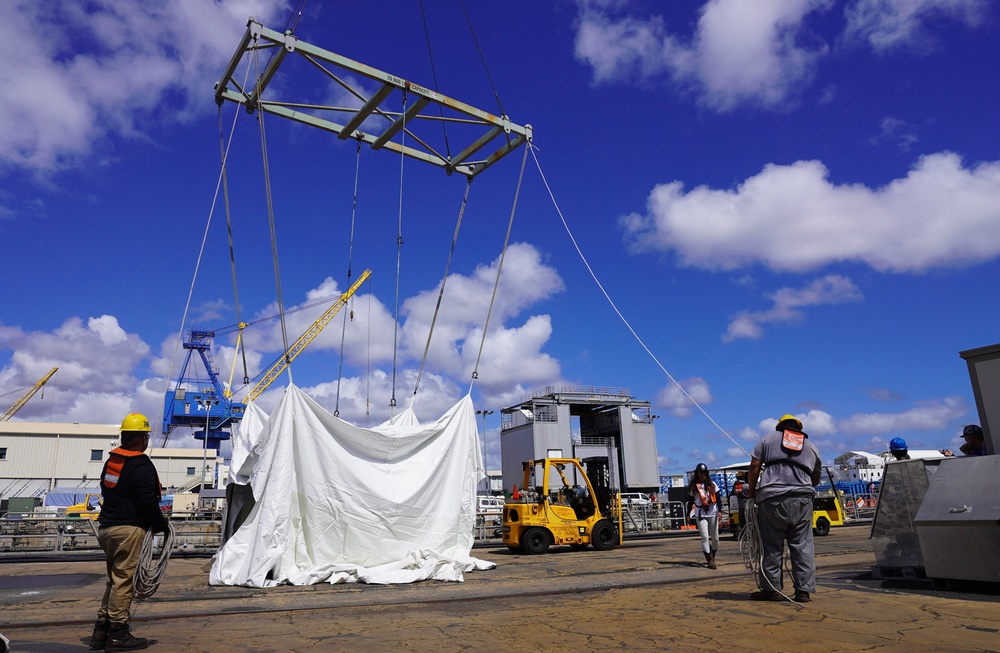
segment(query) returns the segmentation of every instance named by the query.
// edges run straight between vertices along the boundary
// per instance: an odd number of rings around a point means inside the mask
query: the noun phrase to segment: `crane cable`
[[[402,96],[402,110],[400,119],[403,123],[401,130],[400,162],[399,204],[398,213],[397,248],[397,262],[395,286],[395,305],[393,339],[393,354],[392,377],[390,408],[390,418],[394,414],[391,409],[396,407],[395,390],[396,386],[399,314],[399,295],[401,260],[401,250],[403,242],[402,232],[403,182],[403,176],[405,156],[405,137],[406,131],[405,127],[407,94],[404,89]]]
[[[720,425],[707,412],[670,373],[661,363],[641,338],[618,308],[598,278],[584,255],[571,231],[542,170],[533,144],[528,143],[527,147],[530,149],[543,182],[558,215],[573,245],[588,271],[609,304],[639,344],[646,352],[665,375],[718,430],[748,456],[752,455]]]
[[[360,135],[357,140],[356,151],[356,166],[353,195],[349,244],[347,278],[347,287],[351,286],[353,250],[357,202],[361,152],[361,140]],[[342,333],[338,372],[338,378],[334,416],[339,416],[339,405],[342,379],[347,318],[348,314],[345,312],[343,318]],[[352,307],[350,314],[352,321],[354,312]],[[350,300],[353,307],[353,294]]]
[[[488,79],[494,93],[498,105],[499,113],[506,118],[495,84],[494,84],[486,62],[485,57],[481,48],[479,42],[472,24],[471,19],[465,6],[464,0],[460,0],[461,5],[471,32],[473,39],[482,62]]]
[[[478,368],[483,350],[490,319],[498,289],[501,274],[506,252],[508,247],[512,227],[527,158],[528,150],[531,143],[527,143],[523,157],[508,225],[501,254],[499,259],[495,281],[479,347],[470,385],[470,391],[478,376]]]
[[[260,131],[264,182],[271,243],[272,257],[275,276],[277,298],[284,356],[286,360],[289,382],[292,382],[291,362],[288,358],[288,341],[281,281],[273,205],[267,145],[262,96],[261,79],[258,53],[259,49],[255,47],[253,58],[257,74],[255,85],[256,112]]]
[[[239,332],[237,337],[236,350],[242,353],[242,357],[244,377],[244,385],[249,383],[245,348],[242,342],[242,331],[245,326],[240,317],[241,313],[238,288],[231,215],[228,184],[228,174],[226,164],[224,132],[222,118],[222,108],[220,104],[218,112],[220,144],[220,154],[222,170],[223,192],[231,268],[234,290],[235,313],[237,322],[240,326]],[[236,357],[234,356],[230,374],[229,383],[226,392],[230,392],[236,364]]]
[[[473,178],[468,175],[467,183],[460,209],[443,277],[441,283],[437,302],[431,323],[413,391],[413,396],[417,394],[427,358],[436,322],[441,306],[449,271],[453,258],[471,187]]]
[[[236,110],[234,116],[228,143],[226,147],[219,175],[214,193],[196,263],[184,309],[180,326],[171,359],[171,363],[165,380],[164,395],[168,394],[179,349],[183,339],[184,328],[190,308],[197,279],[205,249],[208,235],[215,209],[217,205],[220,188],[222,184],[237,122],[240,112]],[[249,59],[243,83],[244,89],[250,72],[250,64]],[[169,439],[169,433],[165,433],[159,446],[164,447]],[[162,409],[158,419],[162,424],[163,416]]]
[[[423,0],[420,0],[420,7],[431,68],[432,75],[434,82],[434,88],[435,92],[440,92],[439,90],[429,33],[424,6]],[[438,108],[441,119],[441,123],[447,159],[451,160],[451,155],[445,120],[443,114],[443,106],[438,103]]]

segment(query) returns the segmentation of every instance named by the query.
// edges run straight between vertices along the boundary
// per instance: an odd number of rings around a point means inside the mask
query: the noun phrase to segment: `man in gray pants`
[[[750,595],[753,600],[782,601],[782,559],[784,544],[787,540],[792,566],[796,602],[808,602],[815,591],[815,563],[812,527],[812,501],[821,477],[822,463],[816,447],[810,442],[801,422],[792,415],[784,415],[778,422],[773,433],[764,436],[754,447],[748,479],[748,494],[757,504],[757,521],[763,556],[758,586],[761,590]]]

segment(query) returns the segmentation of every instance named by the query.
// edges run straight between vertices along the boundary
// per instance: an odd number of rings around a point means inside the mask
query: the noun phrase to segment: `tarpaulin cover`
[[[483,474],[473,403],[467,395],[434,424],[419,425],[410,408],[381,426],[363,430],[328,413],[295,386],[289,386],[279,406],[261,427],[256,442],[238,471],[246,472],[256,503],[247,520],[218,551],[210,575],[210,584],[266,587],[286,583],[301,585],[325,582],[401,583],[427,579],[462,581],[464,571],[493,568],[494,564],[471,557],[477,485]]]

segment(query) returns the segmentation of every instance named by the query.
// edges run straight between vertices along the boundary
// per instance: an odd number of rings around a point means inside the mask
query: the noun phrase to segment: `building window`
[[[7,448],[5,447],[0,447],[0,460],[6,460],[7,458]]]
[[[187,476],[194,476],[196,467],[187,467],[187,471],[186,472]]]
[[[90,461],[103,461],[103,454],[102,450],[91,450],[90,455]]]

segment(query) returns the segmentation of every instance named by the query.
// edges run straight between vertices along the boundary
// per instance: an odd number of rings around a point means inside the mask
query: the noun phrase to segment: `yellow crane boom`
[[[371,274],[370,270],[366,269],[352,286],[312,324],[272,367],[268,370],[255,387],[250,392],[247,397],[247,402],[255,400],[281,374],[298,355],[325,327],[355,293]]]
[[[4,422],[8,421],[35,395],[55,373],[59,367],[54,367],[24,395],[7,410],[0,418],[0,422]]]

